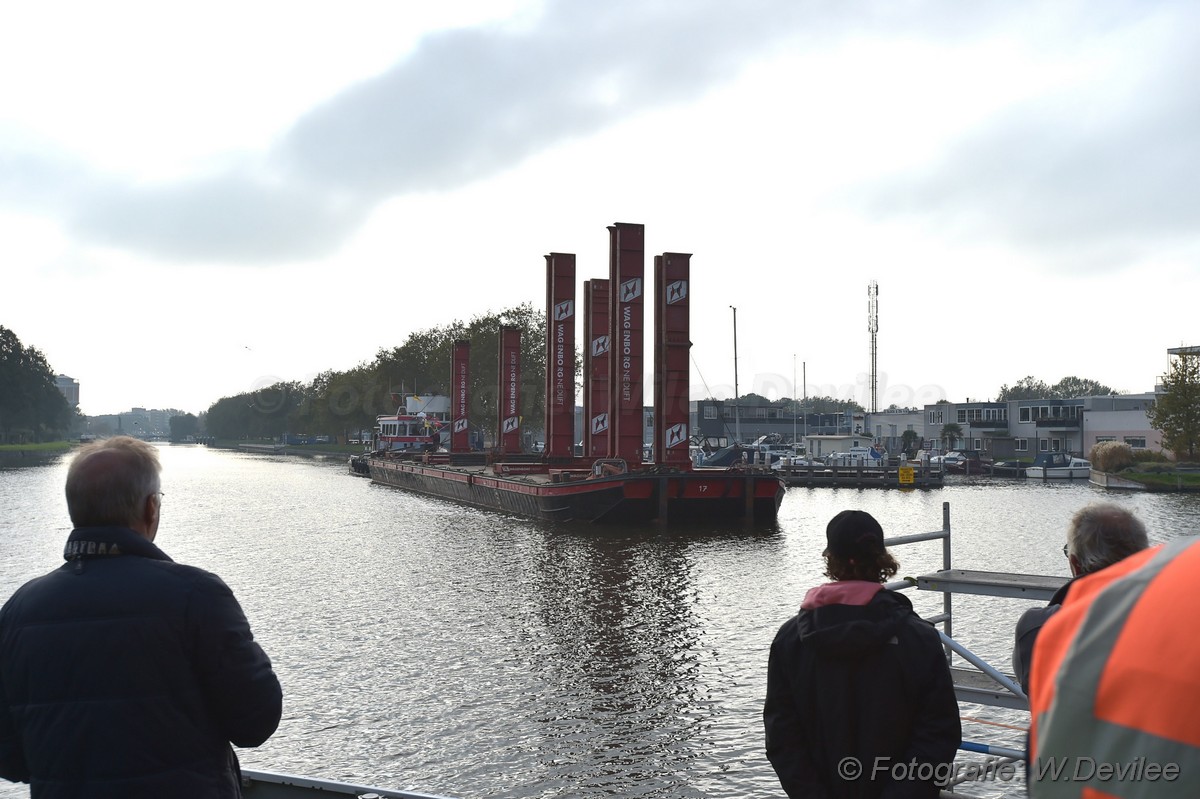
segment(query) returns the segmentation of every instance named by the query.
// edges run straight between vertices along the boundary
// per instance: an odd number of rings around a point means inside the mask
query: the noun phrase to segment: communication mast
[[[878,319],[878,287],[876,281],[870,281],[868,288],[868,329],[871,335],[870,348],[870,413],[877,413],[877,347]]]

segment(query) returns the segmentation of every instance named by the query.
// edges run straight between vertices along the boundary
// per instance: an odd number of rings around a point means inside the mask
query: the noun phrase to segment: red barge
[[[644,226],[622,223],[610,226],[610,277],[583,282],[583,414],[582,457],[575,451],[575,255],[554,252],[546,256],[547,296],[545,451],[534,460],[522,454],[520,422],[520,330],[506,326],[500,330],[497,446],[485,455],[471,451],[468,425],[470,342],[455,342],[450,409],[441,435],[448,438],[448,452],[418,451],[413,447],[381,450],[365,458],[365,466],[374,482],[484,507],[547,520],[608,522],[740,519],[769,520],[776,516],[786,488],[784,481],[769,469],[744,465],[725,468],[693,467],[689,452],[689,389],[690,367],[689,254],[667,253],[654,257],[655,305],[653,345],[654,441],[650,463],[643,459]]]

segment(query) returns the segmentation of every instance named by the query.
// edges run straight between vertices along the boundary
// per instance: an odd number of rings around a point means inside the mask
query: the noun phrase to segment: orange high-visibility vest
[[[1139,552],[1108,568],[1075,581],[1060,611],[1044,625],[1035,644],[1031,672],[1030,795],[1039,799],[1092,799],[1154,797],[1200,797],[1200,584],[1200,539],[1183,537],[1168,544]]]

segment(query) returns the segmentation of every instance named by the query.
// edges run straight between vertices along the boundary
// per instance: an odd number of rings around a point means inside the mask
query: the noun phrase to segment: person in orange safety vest
[[[1200,638],[1188,624],[1200,617],[1200,538],[1183,538],[1136,553],[1114,565],[1075,581],[1061,609],[1043,627],[1033,654],[1030,701],[1032,720],[1030,736],[1029,793],[1038,799],[1095,799],[1153,797],[1200,797]]]

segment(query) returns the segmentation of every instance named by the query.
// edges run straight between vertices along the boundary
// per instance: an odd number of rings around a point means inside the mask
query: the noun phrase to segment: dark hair
[[[886,549],[879,549],[864,556],[850,557],[840,557],[827,551],[824,555],[826,564],[825,575],[834,581],[857,580],[884,583],[899,571],[899,564]]]

